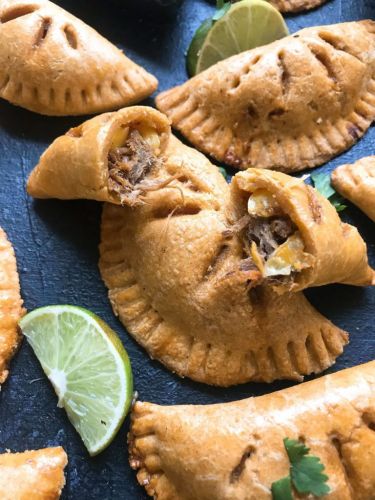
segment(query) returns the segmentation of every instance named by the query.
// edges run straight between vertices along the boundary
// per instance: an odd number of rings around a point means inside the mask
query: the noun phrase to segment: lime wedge
[[[68,305],[50,306],[37,309],[23,317],[18,324],[34,351],[45,373],[53,385],[58,397],[58,407],[64,407],[71,422],[80,435],[90,455],[96,455],[109,445],[119,429],[130,407],[133,389],[131,366],[126,352],[118,336],[98,317],[86,309]]]
[[[200,73],[217,62],[244,51],[268,44],[289,34],[288,29],[282,16],[274,7],[264,0],[241,0],[231,6],[228,12],[216,22],[215,22],[202,41],[202,46],[198,51],[194,74]],[[194,61],[190,64],[193,65]]]

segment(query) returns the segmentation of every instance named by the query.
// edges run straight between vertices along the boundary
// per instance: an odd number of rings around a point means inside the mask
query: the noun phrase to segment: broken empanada
[[[57,447],[19,453],[8,453],[0,454],[0,496],[2,500],[57,500],[60,496],[65,483],[64,468],[67,464],[67,456],[63,448]]]
[[[20,288],[15,255],[14,251],[3,230],[0,227],[0,385],[5,381],[8,375],[8,365],[20,342],[20,334],[18,330],[18,322],[24,313],[24,310],[22,306],[23,302],[20,295]]]
[[[48,0],[0,0],[0,97],[32,111],[47,115],[76,115],[94,113],[115,109],[138,102],[152,94],[157,87],[157,79],[130,60],[112,44],[83,22]]]
[[[165,116],[150,107],[135,106],[123,109],[117,112],[104,114],[91,119],[79,126],[70,130],[64,135],[56,139],[42,156],[39,163],[32,172],[27,183],[28,193],[37,198],[81,199],[85,198],[111,202],[110,203],[135,205],[148,190],[155,188],[153,181],[153,173],[158,170],[159,157],[163,154],[170,132],[169,122]]]
[[[375,156],[371,156],[359,160],[353,164],[344,165],[334,170],[331,177],[333,186],[339,193],[361,209],[366,215],[375,222]]]
[[[277,8],[281,12],[297,12],[311,9],[319,6],[327,0],[269,0],[271,4]]]
[[[242,169],[252,166],[292,172],[322,164],[351,146],[365,133],[375,116],[375,21],[362,21],[306,29],[266,46],[247,51],[216,64],[180,86],[162,93],[156,99],[157,107],[169,116],[174,127],[184,134],[194,146],[223,162]]]
[[[260,273],[254,264],[244,257],[243,241],[236,229],[239,224],[231,224],[230,219],[234,217],[229,188],[219,171],[202,155],[171,137],[165,156],[163,176],[176,178],[168,186],[148,193],[145,203],[134,209],[107,204],[103,213],[100,268],[103,278],[109,289],[109,296],[115,312],[135,339],[155,358],[177,373],[205,383],[226,386],[252,380],[267,381],[283,378],[301,380],[307,374],[320,371],[331,365],[347,341],[347,336],[313,309],[301,293],[286,293],[280,296],[268,287],[259,286],[250,290],[252,281],[256,283]]]
[[[312,455],[319,457],[324,466],[331,492],[323,496],[328,500],[374,500],[375,486],[375,361],[319,378],[319,379],[263,396],[230,403],[205,406],[160,406],[148,403],[136,403],[133,409],[131,431],[129,437],[130,463],[133,468],[138,470],[138,482],[145,487],[148,494],[159,500],[272,500],[271,484],[289,475],[290,464],[283,443],[284,438],[299,440],[309,448]]]
[[[299,179],[280,172],[258,169],[250,169],[235,175],[231,187],[234,205],[238,211],[237,219],[248,219],[242,233],[249,257],[254,261],[265,280],[278,291],[299,291],[311,286],[317,286],[333,283],[340,283],[363,286],[375,284],[375,272],[368,266],[367,248],[357,229],[351,225],[343,223],[333,205],[317,191]]]

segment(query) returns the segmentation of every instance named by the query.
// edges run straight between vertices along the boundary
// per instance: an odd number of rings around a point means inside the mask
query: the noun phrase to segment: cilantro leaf
[[[229,180],[229,177],[227,172],[225,168],[223,167],[218,167],[218,169],[228,183]]]
[[[325,467],[317,456],[308,455],[310,450],[302,443],[293,439],[285,438],[284,443],[291,465],[291,478],[293,485],[299,493],[305,494],[310,493],[316,496],[322,496],[330,492],[330,488],[326,483],[328,479],[328,476],[322,473]]]
[[[279,480],[274,482],[273,482],[271,487],[272,495],[273,500],[293,500],[291,479],[289,475]]]
[[[338,213],[342,211],[348,207],[343,203],[344,199],[335,191],[331,184],[330,174],[324,173],[314,173],[310,175],[314,185],[314,186],[323,196],[327,198],[336,209]]]

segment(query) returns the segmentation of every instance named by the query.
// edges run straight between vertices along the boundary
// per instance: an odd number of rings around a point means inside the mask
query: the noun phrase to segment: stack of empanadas
[[[238,174],[230,187],[216,168],[203,155],[185,146],[170,134],[165,116],[150,108],[134,107],[93,119],[55,140],[28,179],[28,192],[35,197],[90,198],[108,202],[103,213],[100,268],[114,309],[131,334],[156,358],[181,375],[207,383],[225,386],[253,380],[269,381],[280,378],[301,380],[304,375],[323,370],[332,364],[347,340],[347,336],[314,310],[299,291],[309,286],[338,282],[360,285],[371,284],[374,275],[367,262],[366,247],[355,228],[342,223],[329,202],[302,182],[284,174],[256,170]],[[265,207],[272,210],[267,218],[262,211]],[[264,272],[273,266],[273,273]]]
[[[157,79],[130,60],[118,49],[86,24],[48,0],[25,1],[21,0],[0,0],[0,96],[14,104],[45,115],[76,115],[94,113],[115,109],[138,102],[150,95],[157,88]]]

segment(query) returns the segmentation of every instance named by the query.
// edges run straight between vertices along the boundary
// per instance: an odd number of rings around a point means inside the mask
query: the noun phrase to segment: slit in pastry
[[[373,500],[375,487],[375,361],[322,377],[318,379],[270,394],[229,403],[203,406],[160,406],[148,403],[137,402],[133,408],[131,429],[128,437],[131,467],[136,470],[139,483],[144,486],[148,494],[159,500],[177,499],[182,500],[229,500],[272,500],[271,484],[289,475],[290,463],[283,444],[284,438],[299,440],[309,448],[311,454],[317,456],[324,465],[330,491],[324,498],[338,500],[353,498],[364,500]]]

